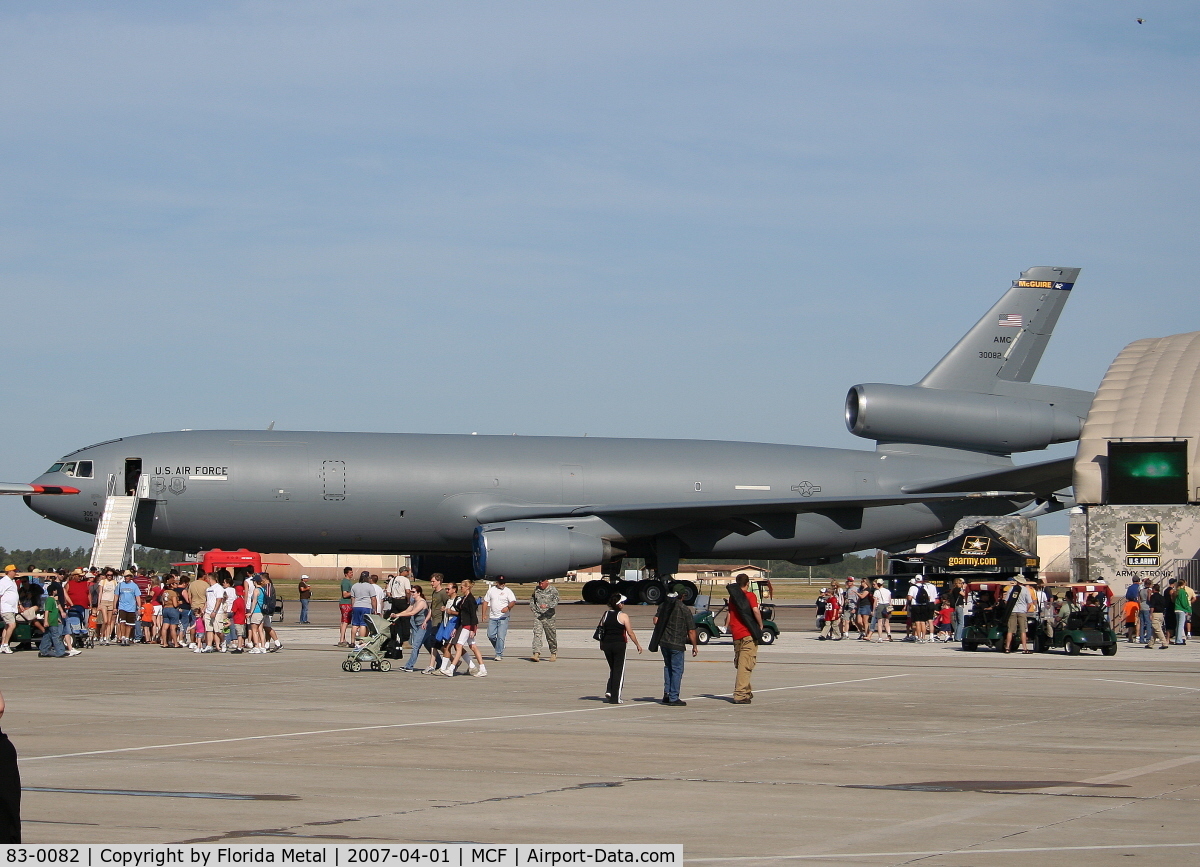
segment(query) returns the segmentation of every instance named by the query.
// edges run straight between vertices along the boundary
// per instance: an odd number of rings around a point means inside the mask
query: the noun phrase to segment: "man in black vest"
[[[685,588],[676,583],[654,617],[655,630],[651,646],[652,653],[656,642],[661,649],[664,660],[664,688],[663,705],[683,708],[686,704],[679,696],[684,668],[685,641],[691,644],[693,658],[698,652],[698,643],[693,611],[682,602],[681,593]]]

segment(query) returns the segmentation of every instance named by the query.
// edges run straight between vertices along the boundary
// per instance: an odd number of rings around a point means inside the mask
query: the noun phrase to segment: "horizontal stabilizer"
[[[903,493],[918,495],[924,494],[1004,489],[1009,490],[1016,489],[1038,493],[1044,497],[1071,485],[1074,457],[1055,460],[930,482],[915,483],[902,487]]]
[[[603,505],[516,505],[500,504],[485,506],[474,517],[481,523],[495,523],[505,521],[593,516],[698,521],[715,521],[741,517],[774,514],[793,514],[974,499],[1028,499],[1031,494],[992,490],[984,492],[881,495],[848,497],[767,499]]]
[[[80,493],[79,489],[66,486],[55,486],[14,483],[0,483],[0,495],[21,495],[25,496],[36,495],[57,495],[76,494]]]

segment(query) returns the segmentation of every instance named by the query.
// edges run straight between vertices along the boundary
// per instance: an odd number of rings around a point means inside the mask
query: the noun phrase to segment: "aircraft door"
[[[138,487],[142,477],[142,462],[141,458],[126,458],[124,464],[124,481],[122,493],[131,496],[138,494]]]
[[[322,463],[323,499],[327,501],[342,501],[346,499],[346,466],[344,461],[328,460]]]

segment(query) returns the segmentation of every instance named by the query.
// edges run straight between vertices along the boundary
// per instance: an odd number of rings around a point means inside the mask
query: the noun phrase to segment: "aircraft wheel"
[[[681,595],[681,600],[684,604],[689,606],[694,605],[696,599],[699,594],[699,589],[695,583],[690,581],[676,582],[682,584],[685,590]]]
[[[360,672],[362,668],[362,664],[357,661],[353,661],[348,663],[349,667],[348,671],[356,673]]]
[[[764,629],[762,633],[761,644],[765,646],[775,643],[776,635],[772,631]]]
[[[1117,647],[1116,643],[1112,643],[1112,644],[1104,646],[1102,649],[1102,654],[1106,656],[1115,656],[1117,652]]]
[[[1081,647],[1071,639],[1068,638],[1064,644],[1067,655],[1079,655],[1081,652]]]
[[[631,605],[635,605],[642,600],[642,581],[617,581],[617,585],[613,585],[613,590],[615,590],[628,600]]]
[[[392,669],[392,665],[390,661],[385,659],[386,660],[381,660],[378,664],[378,670],[382,672],[387,672]]]
[[[711,639],[711,635],[706,629],[699,629],[697,632],[697,643],[701,645],[708,645]]]
[[[636,598],[649,605],[657,605],[661,603],[666,595],[662,584],[657,581],[647,580],[637,582],[637,596],[632,598]]]
[[[605,604],[611,592],[611,586],[610,582],[599,580],[593,580],[585,583],[582,592],[582,597],[585,603],[590,604]]]

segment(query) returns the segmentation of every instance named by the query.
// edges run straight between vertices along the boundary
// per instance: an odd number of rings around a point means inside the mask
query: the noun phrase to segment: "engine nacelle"
[[[1079,439],[1083,421],[1074,411],[1046,402],[1024,398],[910,386],[870,383],[853,386],[847,395],[846,422],[850,432],[858,436],[884,442],[913,443],[1007,454],[1042,449],[1053,443]]]
[[[562,525],[529,521],[512,521],[482,525],[475,529],[473,541],[473,561],[475,574],[479,579],[494,578],[502,575],[514,581],[525,581],[562,577],[570,570],[598,565],[610,559],[613,553],[610,543],[595,536],[573,531]]]

